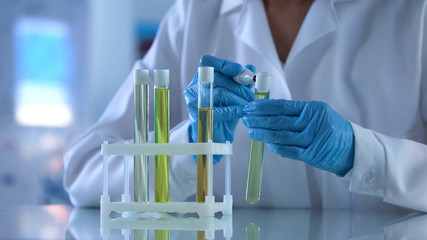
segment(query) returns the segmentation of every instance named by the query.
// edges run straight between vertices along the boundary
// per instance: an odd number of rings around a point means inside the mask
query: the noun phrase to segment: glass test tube
[[[148,143],[149,127],[149,93],[148,89],[149,85],[149,71],[146,69],[135,69],[134,74],[134,111],[135,115],[134,126],[134,143]],[[149,190],[148,155],[134,155],[134,198],[135,202],[144,202],[149,201]]]
[[[198,142],[208,142],[208,140],[212,140],[213,126],[213,91],[214,71],[213,67],[199,67],[198,70],[199,81],[198,84]],[[196,201],[199,203],[204,203],[206,195],[208,194],[207,189],[207,173],[208,155],[203,155],[199,154],[197,157],[197,188]]]
[[[170,120],[169,113],[170,108],[169,93],[169,69],[156,69],[154,72],[154,100],[155,128],[155,143],[168,143],[169,141]],[[162,203],[168,203],[170,200],[170,166],[169,155],[155,155],[155,202]]]
[[[249,204],[253,204],[257,203],[260,199],[263,167],[263,163],[264,143],[262,142],[251,139],[250,146],[249,160],[248,167],[248,173],[246,191],[246,200]],[[257,80],[255,84],[255,100],[263,99],[267,99],[269,98],[271,83],[271,74],[266,72],[257,73]]]
[[[155,230],[155,240],[169,240],[170,238],[170,230]]]
[[[149,70],[145,69],[135,69],[134,74],[134,112],[135,116],[134,123],[134,143],[148,143],[149,133]],[[134,155],[134,202],[149,202],[149,155]],[[148,239],[148,230],[134,229],[134,239],[144,240]]]

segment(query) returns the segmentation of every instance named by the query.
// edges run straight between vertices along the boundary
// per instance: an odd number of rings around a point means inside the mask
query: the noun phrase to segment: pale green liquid
[[[257,203],[260,199],[262,179],[263,165],[264,143],[256,140],[251,140],[250,144],[250,148],[248,170],[248,174],[246,192],[246,200],[249,204],[253,204]],[[255,94],[255,100],[264,99],[269,99],[269,92],[259,92]]]
[[[206,142],[210,139],[212,139],[213,125],[213,108],[198,108],[198,142]],[[197,188],[196,201],[200,203],[205,203],[205,197],[207,194],[207,155],[197,155]]]
[[[169,110],[170,105],[169,98],[169,89],[160,88],[156,88],[154,93],[155,109],[155,143],[169,143],[169,131],[170,127]],[[164,203],[170,202],[170,164],[169,155],[155,155],[155,202]]]
[[[261,239],[260,234],[260,228],[254,223],[249,223],[246,227],[246,239],[249,240],[259,240]]]
[[[140,85],[134,84],[134,105],[135,109],[134,134],[134,143],[148,143],[148,133],[149,135],[148,120],[149,109],[148,105],[149,103],[148,94],[148,85]],[[149,200],[149,171],[148,173],[149,160],[148,155],[134,155],[134,200],[137,202],[145,202]]]

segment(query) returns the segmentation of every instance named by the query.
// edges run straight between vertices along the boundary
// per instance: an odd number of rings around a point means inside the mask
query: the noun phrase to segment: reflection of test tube
[[[149,71],[146,69],[135,69],[134,74],[134,110],[135,116],[134,127],[135,125],[134,134],[134,143],[148,143],[149,125],[148,111],[149,105],[149,93],[148,89],[149,83]],[[148,170],[148,155],[134,155],[134,201],[139,202],[149,201],[149,192],[148,188],[149,184],[148,181],[149,177]]]
[[[242,85],[247,85],[256,82],[256,76],[251,70],[244,68],[239,73],[239,74],[233,77],[234,81]]]
[[[246,227],[246,240],[259,240],[261,239],[260,234],[260,228],[255,223],[251,222]]]
[[[246,190],[246,201],[250,204],[254,204],[258,202],[260,198],[262,180],[263,164],[264,143],[262,142],[251,139],[248,169],[247,185]],[[255,84],[255,100],[263,99],[267,99],[269,98],[271,83],[271,74],[266,72],[257,73],[257,80]]]
[[[199,77],[198,88],[198,142],[208,142],[208,140],[212,140],[213,126],[213,91],[214,71],[213,67],[198,67],[198,74]],[[208,195],[207,188],[208,182],[207,175],[208,159],[208,155],[197,155],[197,193],[196,198],[197,202],[201,203],[205,202],[205,196]]]
[[[154,72],[154,103],[155,125],[155,143],[169,143],[169,138],[170,123],[169,112],[170,103],[169,100],[169,69],[156,69]],[[169,155],[155,155],[155,202],[164,203],[168,203],[170,200],[170,189],[169,174],[170,168]]]

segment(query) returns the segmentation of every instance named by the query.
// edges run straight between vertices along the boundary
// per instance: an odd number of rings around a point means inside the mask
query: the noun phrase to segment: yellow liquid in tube
[[[155,141],[157,143],[169,143],[169,131],[170,127],[169,114],[169,89],[165,88],[156,88],[155,91]],[[170,164],[169,155],[155,155],[155,202],[164,203],[170,202]]]
[[[198,142],[206,142],[210,139],[212,139],[213,133],[212,134],[213,124],[213,108],[198,108]],[[199,203],[205,203],[205,197],[207,194],[207,155],[199,154],[197,157],[197,194],[196,201]]]

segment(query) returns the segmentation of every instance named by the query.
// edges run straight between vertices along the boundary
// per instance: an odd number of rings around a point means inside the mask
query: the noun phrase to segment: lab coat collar
[[[241,6],[240,11],[238,14],[236,27],[234,33],[236,38],[240,39],[241,43],[238,43],[245,45],[253,51],[252,57],[256,56],[252,63],[258,62],[265,66],[271,66],[272,68],[270,73],[275,77],[275,82],[273,85],[278,88],[283,89],[281,98],[292,99],[284,76],[283,67],[278,56],[270,30],[267,17],[263,5],[262,0],[245,0],[245,4]],[[259,71],[265,71],[265,69],[256,69]],[[274,94],[272,90],[272,97]]]
[[[338,1],[349,1],[347,0],[315,0],[310,8],[304,21],[296,38],[293,46],[288,56],[287,61],[287,67],[302,50],[319,40],[323,37],[337,30],[339,26],[339,21],[338,16],[336,13],[335,3]]]
[[[270,31],[267,16],[266,16],[262,0],[244,0],[244,3],[240,11],[240,14],[234,34],[244,43],[260,55],[268,59],[273,66],[281,70],[281,64],[275,48],[274,42]]]
[[[225,14],[237,8],[242,6],[244,3],[248,1],[249,0],[223,0],[221,6],[220,12],[221,14]],[[358,1],[356,0],[331,0],[331,2],[332,4],[340,2],[351,1]]]
[[[247,1],[245,0],[223,0],[221,6],[220,10],[220,14],[225,14],[233,10],[242,6]]]
[[[335,32],[339,28],[340,22],[337,12],[336,6],[341,2],[354,1],[360,1],[358,0],[315,0],[312,5],[301,27],[297,37],[291,50],[288,56],[286,64],[288,66],[302,50],[312,44],[331,33]]]
[[[283,69],[281,62],[277,54],[270,30],[264,26],[269,26],[262,0],[223,0],[221,7],[220,14],[225,14],[236,9],[241,8],[240,15],[235,34],[237,34],[246,44],[259,53],[269,59],[273,66],[279,69]],[[339,19],[336,10],[337,3],[352,1],[360,1],[358,0],[315,0],[306,17],[287,59],[286,65],[288,66],[303,49],[325,36],[335,31],[339,28]]]

